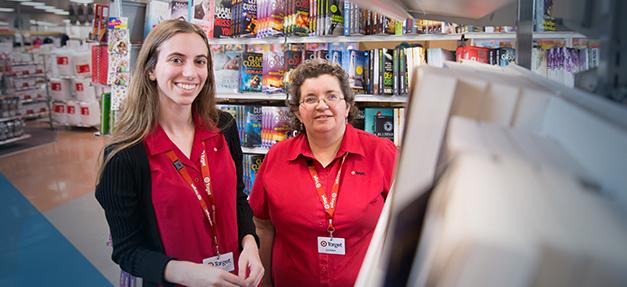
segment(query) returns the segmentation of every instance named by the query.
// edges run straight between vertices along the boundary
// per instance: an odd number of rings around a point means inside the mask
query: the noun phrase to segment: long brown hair
[[[139,143],[152,131],[158,121],[159,101],[157,82],[150,80],[149,73],[153,72],[156,66],[159,54],[159,48],[166,41],[179,33],[194,33],[200,36],[206,45],[208,58],[207,67],[208,77],[201,91],[192,104],[192,113],[200,117],[203,124],[210,128],[215,127],[218,119],[218,112],[216,108],[214,76],[208,38],[202,29],[190,23],[180,19],[165,20],[155,27],[148,35],[143,44],[137,57],[135,68],[131,79],[127,97],[123,103],[119,119],[115,125],[111,140],[107,145],[108,152],[102,158],[97,177],[99,182],[104,167],[112,157],[122,150]]]

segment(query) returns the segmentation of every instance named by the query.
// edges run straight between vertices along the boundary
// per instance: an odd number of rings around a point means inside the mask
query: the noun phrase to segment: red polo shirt
[[[392,181],[395,162],[396,148],[392,142],[375,136],[347,125],[346,131],[335,159],[325,168],[318,162],[313,160],[323,186],[329,195],[344,153],[349,152],[343,167],[334,220],[335,230],[334,237],[345,238],[346,255],[319,254],[317,247],[317,236],[328,236],[326,215],[308,168],[308,161],[314,158],[305,135],[301,135],[274,145],[267,155],[257,175],[249,201],[256,218],[271,220],[275,228],[275,234],[272,252],[272,276],[275,286],[353,286],[360,268]]]
[[[166,255],[179,259],[199,263],[204,259],[216,255],[215,247],[209,223],[203,212],[199,202],[191,188],[177,171],[167,156],[168,151],[173,150],[178,157],[185,166],[204,200],[209,205],[209,201],[202,178],[200,167],[200,157],[202,149],[202,141],[205,142],[209,168],[211,175],[212,189],[216,202],[216,227],[221,253],[233,252],[236,265],[239,256],[238,245],[238,236],[236,212],[236,170],[225,138],[217,129],[211,130],[202,127],[196,121],[196,127],[190,158],[186,157],[170,139],[159,124],[144,142],[148,154],[152,183],[152,202],[155,210],[156,220]]]

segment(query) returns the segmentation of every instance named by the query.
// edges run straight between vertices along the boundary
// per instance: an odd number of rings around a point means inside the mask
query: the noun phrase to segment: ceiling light
[[[83,4],[89,4],[95,2],[92,0],[70,0],[70,2],[78,3]]]
[[[18,2],[27,2],[31,0],[11,0],[9,1]]]
[[[15,10],[12,8],[4,8],[0,7],[0,12],[12,12]]]
[[[9,23],[4,21],[0,21],[0,26],[10,25],[9,24]]]
[[[69,15],[69,12],[65,11],[56,11],[58,12],[54,12],[54,14],[59,15],[65,16]]]
[[[48,6],[45,10],[45,11],[50,12],[60,11],[64,11],[64,10],[54,7],[52,7]]]
[[[45,6],[37,6],[33,7],[34,9],[45,10],[54,9],[54,7],[52,7],[44,5]]]
[[[28,1],[30,2],[21,2],[20,4],[27,6],[32,6],[32,7],[45,5],[45,3],[37,2],[32,2]]]
[[[68,25],[71,21],[68,19],[63,19],[62,22],[64,23],[68,23]]]

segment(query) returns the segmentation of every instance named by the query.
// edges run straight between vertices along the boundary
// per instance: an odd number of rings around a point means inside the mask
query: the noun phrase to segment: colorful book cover
[[[331,35],[340,36],[344,34],[344,17],[343,13],[344,9],[344,0],[328,0],[328,20],[327,18],[329,30],[327,31],[327,35]]]
[[[303,50],[287,50],[284,57],[285,61],[285,70],[284,81],[286,85],[286,89],[288,88],[287,85],[289,85],[289,78],[290,72],[303,62],[303,56],[304,58]]]
[[[510,64],[511,63],[515,63],[516,59],[516,50],[512,48],[499,48],[500,52],[500,57],[498,60],[497,64],[501,66],[506,66]]]
[[[244,123],[244,138],[242,146],[247,147],[261,147],[261,138],[262,116],[262,111],[261,106],[255,105],[247,105],[244,107],[246,119]]]
[[[268,131],[267,146],[270,147],[278,142],[282,141],[288,138],[291,130],[290,126],[289,107],[267,107],[269,115],[268,118]]]
[[[394,91],[394,72],[393,65],[394,53],[394,49],[384,49],[383,56],[383,94],[388,95],[392,95]]]
[[[309,27],[309,31],[310,31],[309,35],[313,36],[316,35],[317,31],[318,8],[318,0],[310,0],[310,4]]]
[[[265,155],[249,154],[245,154],[244,157],[244,180],[245,184],[244,193],[249,195],[252,190],[257,173],[262,164]]]
[[[241,68],[241,73],[240,92],[262,92],[263,68],[263,54],[260,53],[248,52],[243,53]]]
[[[368,66],[367,61],[367,52],[358,50],[349,50],[349,66],[348,71],[349,79],[349,84],[352,89],[355,93],[366,93],[365,81],[365,70]]]
[[[286,0],[269,0],[270,4],[268,26],[268,31],[269,35],[275,36],[284,35],[284,23],[286,4]]]
[[[263,78],[262,87],[262,92],[267,93],[280,93],[284,92],[284,87],[283,82],[285,71],[285,66],[283,44],[271,44],[269,45],[262,45],[264,48]]]
[[[176,18],[183,17],[186,21],[190,21],[189,8],[189,2],[186,0],[172,0],[169,5],[170,11],[170,19],[174,19]]]
[[[214,38],[231,37],[233,34],[232,16],[231,5],[231,0],[215,0],[214,37]]]
[[[225,45],[212,45],[211,47],[216,88],[216,93],[237,93],[239,89],[239,80],[242,58],[242,53],[241,49],[234,49]]]
[[[309,5],[310,1],[304,0],[294,0],[294,14],[293,20],[291,24],[292,25],[291,32],[295,35],[302,36],[306,36],[311,32],[310,27],[310,7]]]
[[[394,139],[394,108],[365,108],[364,113],[364,117],[365,131],[373,134],[380,137],[389,139],[393,141]]]
[[[241,20],[239,24],[239,36],[250,37],[255,36],[256,32],[257,16],[257,2],[254,0],[242,0],[240,10]]]

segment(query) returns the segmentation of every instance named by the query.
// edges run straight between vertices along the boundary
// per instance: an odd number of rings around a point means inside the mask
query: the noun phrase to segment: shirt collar
[[[144,141],[150,155],[154,155],[172,150],[175,146],[158,122],[153,129],[145,139]],[[194,143],[201,140],[201,142],[218,135],[220,131],[217,127],[210,129],[203,124],[201,124],[200,116],[194,116],[195,133],[194,138]]]
[[[336,158],[342,156],[344,153],[355,154],[362,156],[365,156],[365,154],[363,146],[356,130],[353,126],[347,123],[345,132],[339,149],[336,155]],[[300,155],[310,158],[314,158],[313,154],[311,150],[306,137],[305,134],[300,134],[293,140],[295,141],[289,154],[288,159],[290,161],[296,160]]]

